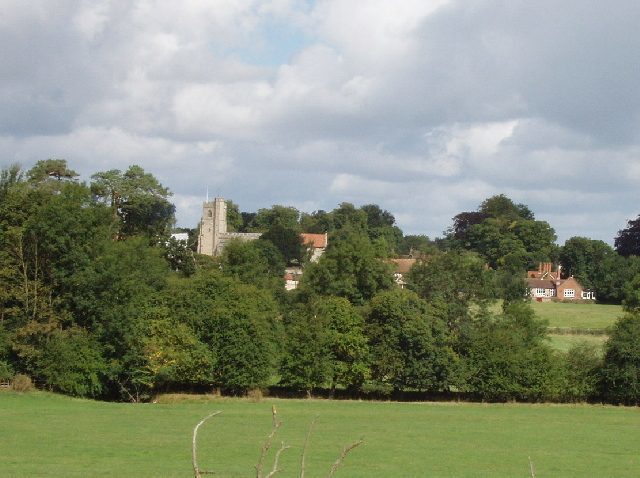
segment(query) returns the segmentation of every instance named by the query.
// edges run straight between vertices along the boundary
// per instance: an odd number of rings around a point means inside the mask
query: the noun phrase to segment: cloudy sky
[[[340,202],[376,203],[393,213],[404,232],[439,236],[457,212],[475,209],[482,200],[500,192],[526,205],[556,228],[560,243],[576,234],[612,242],[617,231],[640,212],[640,3],[636,0],[459,0],[224,0],[142,1],[0,0],[0,167],[19,162],[27,168],[41,158],[65,158],[86,180],[92,172],[140,164],[173,191],[179,225],[195,227],[206,192],[232,199],[248,212],[275,204],[292,205],[304,211],[335,208]]]

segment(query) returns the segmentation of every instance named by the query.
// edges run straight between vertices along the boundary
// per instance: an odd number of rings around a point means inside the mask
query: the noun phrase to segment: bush
[[[0,361],[0,382],[3,382],[8,381],[13,377],[14,373],[14,372],[10,364],[5,361],[1,360]]]
[[[610,336],[605,345],[605,352],[601,380],[602,393],[605,399],[612,403],[621,403],[629,405],[636,405],[640,403],[640,314],[636,313],[627,315],[619,320],[612,329]]]
[[[12,390],[18,392],[23,393],[32,391],[35,388],[31,379],[29,376],[22,374],[18,374],[14,376],[14,377],[11,383]]]

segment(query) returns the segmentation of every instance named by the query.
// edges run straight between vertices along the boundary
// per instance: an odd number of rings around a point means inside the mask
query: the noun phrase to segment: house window
[[[564,292],[564,297],[567,298],[574,298],[575,296],[575,290],[573,289],[565,289]]]
[[[535,292],[537,296],[541,296],[545,295],[545,289],[541,288],[537,288]]]

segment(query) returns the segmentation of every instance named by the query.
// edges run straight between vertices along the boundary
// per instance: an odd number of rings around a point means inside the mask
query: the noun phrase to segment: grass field
[[[365,443],[349,455],[338,475],[344,477],[529,477],[529,455],[534,463],[537,477],[640,476],[640,414],[636,408],[577,405],[571,406],[503,404],[411,403],[304,400],[267,400],[257,403],[235,399],[148,404],[120,404],[77,400],[40,392],[25,395],[3,392],[0,396],[0,475],[15,477],[191,477],[190,445],[192,426],[214,409],[222,412],[201,428],[199,443],[201,467],[215,470],[222,477],[255,477],[254,468],[263,439],[270,431],[272,403],[276,406],[283,425],[278,437],[293,446],[283,454],[281,477],[297,477],[298,461],[308,426],[314,416],[318,417],[308,454],[307,477],[325,476],[343,445],[363,436]]]
[[[571,303],[555,302],[532,302],[533,309],[538,317],[549,321],[549,327],[555,327],[577,329],[583,329],[602,330],[614,324],[615,322],[623,313],[621,306],[615,305]]]
[[[602,350],[604,344],[607,338],[605,335],[593,335],[571,334],[549,334],[550,345],[555,349],[565,352],[578,343],[585,342]]]

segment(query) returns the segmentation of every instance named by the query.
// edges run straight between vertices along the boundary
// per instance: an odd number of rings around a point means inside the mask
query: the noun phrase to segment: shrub
[[[252,389],[247,392],[246,396],[249,401],[257,403],[262,401],[263,397],[263,392],[261,389],[257,388],[256,389]]]
[[[0,361],[0,382],[3,382],[8,381],[13,377],[14,373],[14,372],[10,364],[5,361],[1,360]]]
[[[33,382],[29,376],[22,374],[16,374],[13,379],[11,385],[12,390],[22,393],[33,391],[34,387]]]
[[[601,382],[602,392],[605,399],[610,402],[631,405],[640,404],[640,314],[634,313],[621,318],[611,330],[610,336],[605,345],[605,352],[602,371]]]

